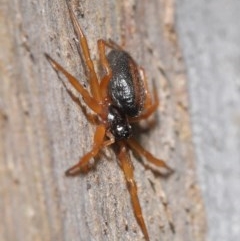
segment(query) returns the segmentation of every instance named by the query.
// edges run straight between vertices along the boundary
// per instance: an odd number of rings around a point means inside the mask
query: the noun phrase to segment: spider
[[[89,77],[90,93],[86,90],[80,82],[47,54],[45,56],[55,70],[61,72],[68,80],[71,84],[80,94],[88,107],[97,115],[98,121],[94,137],[93,146],[90,152],[84,155],[77,164],[68,169],[65,173],[68,177],[90,170],[89,160],[97,155],[101,149],[114,144],[116,147],[116,153],[118,157],[120,166],[124,174],[129,192],[135,217],[139,225],[146,240],[149,241],[149,237],[138,198],[136,185],[133,172],[134,168],[128,152],[131,148],[136,154],[144,156],[149,162],[157,166],[165,168],[170,172],[173,170],[162,160],[158,159],[142,147],[132,136],[132,129],[131,124],[147,118],[156,111],[159,103],[155,87],[154,102],[152,100],[149,93],[144,69],[138,66],[131,56],[112,40],[106,41],[102,39],[97,41],[98,46],[100,61],[104,71],[105,75],[99,80],[91,58],[88,45],[87,40],[83,32],[73,11],[72,7],[68,6],[71,20],[80,45]],[[106,48],[109,48],[109,53],[106,55]]]

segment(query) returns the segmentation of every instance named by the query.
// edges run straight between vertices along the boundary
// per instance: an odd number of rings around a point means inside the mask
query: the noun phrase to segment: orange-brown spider
[[[131,123],[147,118],[157,109],[159,101],[158,100],[156,88],[154,94],[154,104],[152,101],[148,91],[146,77],[143,69],[138,66],[129,54],[122,49],[122,48],[112,41],[98,40],[98,47],[101,63],[105,72],[103,78],[99,81],[91,58],[86,37],[83,32],[71,7],[69,7],[70,16],[82,50],[83,55],[89,76],[90,94],[79,82],[79,81],[48,55],[46,54],[48,60],[56,71],[60,71],[68,80],[75,89],[82,95],[83,99],[89,108],[98,115],[98,123],[94,137],[94,141],[92,150],[82,157],[78,163],[66,171],[66,175],[74,175],[80,172],[86,172],[89,168],[89,160],[97,155],[102,148],[114,144],[117,148],[117,154],[120,166],[123,170],[131,198],[134,214],[146,240],[149,240],[148,232],[143,217],[137,194],[137,187],[134,178],[133,171],[134,169],[128,153],[129,148],[139,155],[143,155],[148,161],[160,167],[164,167],[171,172],[171,168],[162,160],[158,159],[151,154],[133,139],[132,134]],[[112,50],[106,55],[106,47]]]

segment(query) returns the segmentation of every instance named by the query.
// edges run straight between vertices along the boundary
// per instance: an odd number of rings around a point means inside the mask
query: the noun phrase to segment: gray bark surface
[[[239,24],[240,2],[224,0],[203,1],[181,0],[177,2],[177,16],[178,34],[181,44],[186,62],[186,66],[188,78],[191,108],[191,117],[193,129],[193,137],[197,158],[197,166],[198,174],[201,185],[203,191],[208,223],[208,241],[233,241],[240,240],[240,187],[239,183],[240,177],[240,44],[240,31]]]
[[[95,167],[88,174],[70,178],[64,177],[64,171],[79,160],[91,147],[95,127],[89,123],[81,108],[72,99],[64,87],[61,78],[66,83],[65,78],[57,75],[44,56],[45,51],[88,87],[82,59],[78,53],[75,41],[75,37],[65,1],[30,1],[3,0],[0,9],[0,41],[1,45],[0,60],[0,183],[0,240],[6,241],[59,240],[80,240],[84,241],[95,240],[127,240],[136,241],[143,240],[143,236],[134,216],[127,187],[113,150],[107,147],[100,156]],[[150,91],[155,83],[161,103],[155,116],[157,125],[139,135],[138,141],[156,156],[165,159],[176,172],[168,178],[164,178],[145,168],[135,156],[131,155],[134,166],[140,201],[151,240],[188,241],[205,241],[205,215],[197,182],[195,168],[195,159],[190,128],[185,70],[174,27],[174,4],[171,0],[165,1],[101,1],[72,1],[72,6],[87,37],[95,66],[98,66],[97,40],[110,38],[124,46],[146,71],[149,81]],[[81,97],[67,84],[68,89],[83,102]],[[166,77],[162,72],[164,66]]]

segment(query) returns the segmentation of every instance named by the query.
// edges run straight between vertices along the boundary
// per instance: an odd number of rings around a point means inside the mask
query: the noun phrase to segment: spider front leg
[[[112,139],[105,141],[104,142],[104,138],[106,134],[106,129],[104,125],[98,125],[94,137],[94,141],[92,150],[83,156],[78,163],[66,171],[65,174],[69,176],[75,175],[80,172],[82,171],[85,172],[88,170],[88,164],[91,158],[95,157],[99,152],[102,148],[113,143],[115,141]]]
[[[120,144],[120,151],[118,155],[120,161],[120,165],[124,173],[127,184],[131,198],[134,214],[139,225],[143,233],[146,240],[146,241],[150,241],[149,240],[148,232],[142,215],[142,212],[137,193],[137,187],[134,179],[134,175],[133,172],[134,168],[130,159],[127,151],[126,146],[122,141]]]

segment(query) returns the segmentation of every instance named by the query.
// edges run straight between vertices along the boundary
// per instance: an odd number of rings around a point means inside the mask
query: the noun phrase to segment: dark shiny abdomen
[[[123,112],[128,116],[132,117],[136,116],[140,113],[143,108],[145,98],[144,85],[143,80],[141,79],[137,65],[127,52],[117,50],[113,50],[108,54],[107,58],[109,62],[112,72],[112,78],[109,85],[109,96],[111,97],[113,104],[119,108]]]

